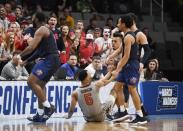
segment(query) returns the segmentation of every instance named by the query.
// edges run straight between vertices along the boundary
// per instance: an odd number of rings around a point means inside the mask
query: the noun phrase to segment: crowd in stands
[[[111,17],[106,19],[106,25],[103,25],[103,28],[97,26],[97,20],[95,16],[89,20],[89,25],[84,25],[84,21],[74,19],[72,16],[69,8],[63,8],[61,6],[57,13],[51,12],[49,13],[46,26],[53,32],[55,39],[57,43],[58,51],[60,55],[60,67],[51,80],[77,80],[76,75],[80,69],[85,69],[89,71],[92,75],[94,80],[100,79],[102,77],[110,70],[114,70],[120,58],[121,54],[117,58],[108,60],[107,57],[115,50],[119,48],[122,43],[122,33],[117,30],[115,23]],[[25,49],[28,45],[26,41],[26,36],[29,35],[34,36],[35,29],[34,28],[34,23],[32,23],[32,18],[35,12],[43,12],[42,6],[37,6],[36,11],[33,13],[20,5],[12,5],[10,2],[5,4],[0,4],[0,64],[1,80],[26,80],[34,64],[41,58],[27,64],[28,65],[23,65],[21,60],[17,57],[19,53]],[[154,78],[154,74],[149,73],[151,69],[150,67],[151,61],[147,65],[147,69],[143,71],[144,75],[144,79],[148,80],[155,79],[161,79],[159,78]],[[147,36],[149,43],[151,44],[151,39],[144,28],[144,32]],[[153,53],[154,45],[150,45]],[[158,72],[158,67],[156,67],[155,71]],[[150,58],[154,59],[153,54]],[[78,2],[81,2],[82,4],[82,0]]]

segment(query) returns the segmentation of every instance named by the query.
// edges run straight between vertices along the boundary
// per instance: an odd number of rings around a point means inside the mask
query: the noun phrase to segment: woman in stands
[[[158,68],[159,68],[159,63],[157,59],[152,59],[148,61],[147,68],[143,69],[143,71],[142,71],[140,76],[140,80],[144,81],[145,80],[157,80],[168,81],[168,79],[164,77],[162,72],[160,72]]]

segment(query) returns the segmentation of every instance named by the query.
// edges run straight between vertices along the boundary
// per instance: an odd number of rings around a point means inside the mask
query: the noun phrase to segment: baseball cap
[[[86,34],[86,39],[90,39],[93,40],[93,35],[91,34]]]

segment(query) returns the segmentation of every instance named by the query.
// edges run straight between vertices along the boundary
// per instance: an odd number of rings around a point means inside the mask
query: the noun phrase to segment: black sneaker
[[[113,120],[113,116],[109,114],[106,114],[106,117],[108,121],[112,121]]]
[[[123,121],[127,119],[129,119],[130,116],[128,114],[126,110],[123,112],[119,112],[119,111],[114,114],[113,116],[113,120],[111,121],[115,122],[119,121]]]
[[[136,115],[136,117],[133,121],[129,122],[135,125],[140,125],[147,124],[148,121],[147,121],[146,117],[141,117],[138,115]]]
[[[54,105],[50,104],[52,106],[48,108],[49,107],[44,107],[44,113],[42,117],[44,118],[42,119],[46,121],[47,120],[48,120],[55,111],[55,109]]]
[[[37,114],[32,117],[27,117],[28,120],[32,122],[47,122],[45,121],[47,120],[43,119],[43,115],[38,115],[40,114],[36,113]]]
[[[144,117],[148,116],[148,113],[145,109],[143,105],[141,105],[141,109],[143,114],[143,116],[146,116]]]

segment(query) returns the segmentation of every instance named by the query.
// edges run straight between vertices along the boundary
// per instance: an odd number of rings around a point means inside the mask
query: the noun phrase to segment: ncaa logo
[[[41,70],[37,70],[36,73],[38,76],[42,75],[43,73],[43,71]]]
[[[135,84],[137,83],[137,78],[136,77],[132,77],[130,80],[130,83],[134,85]]]

